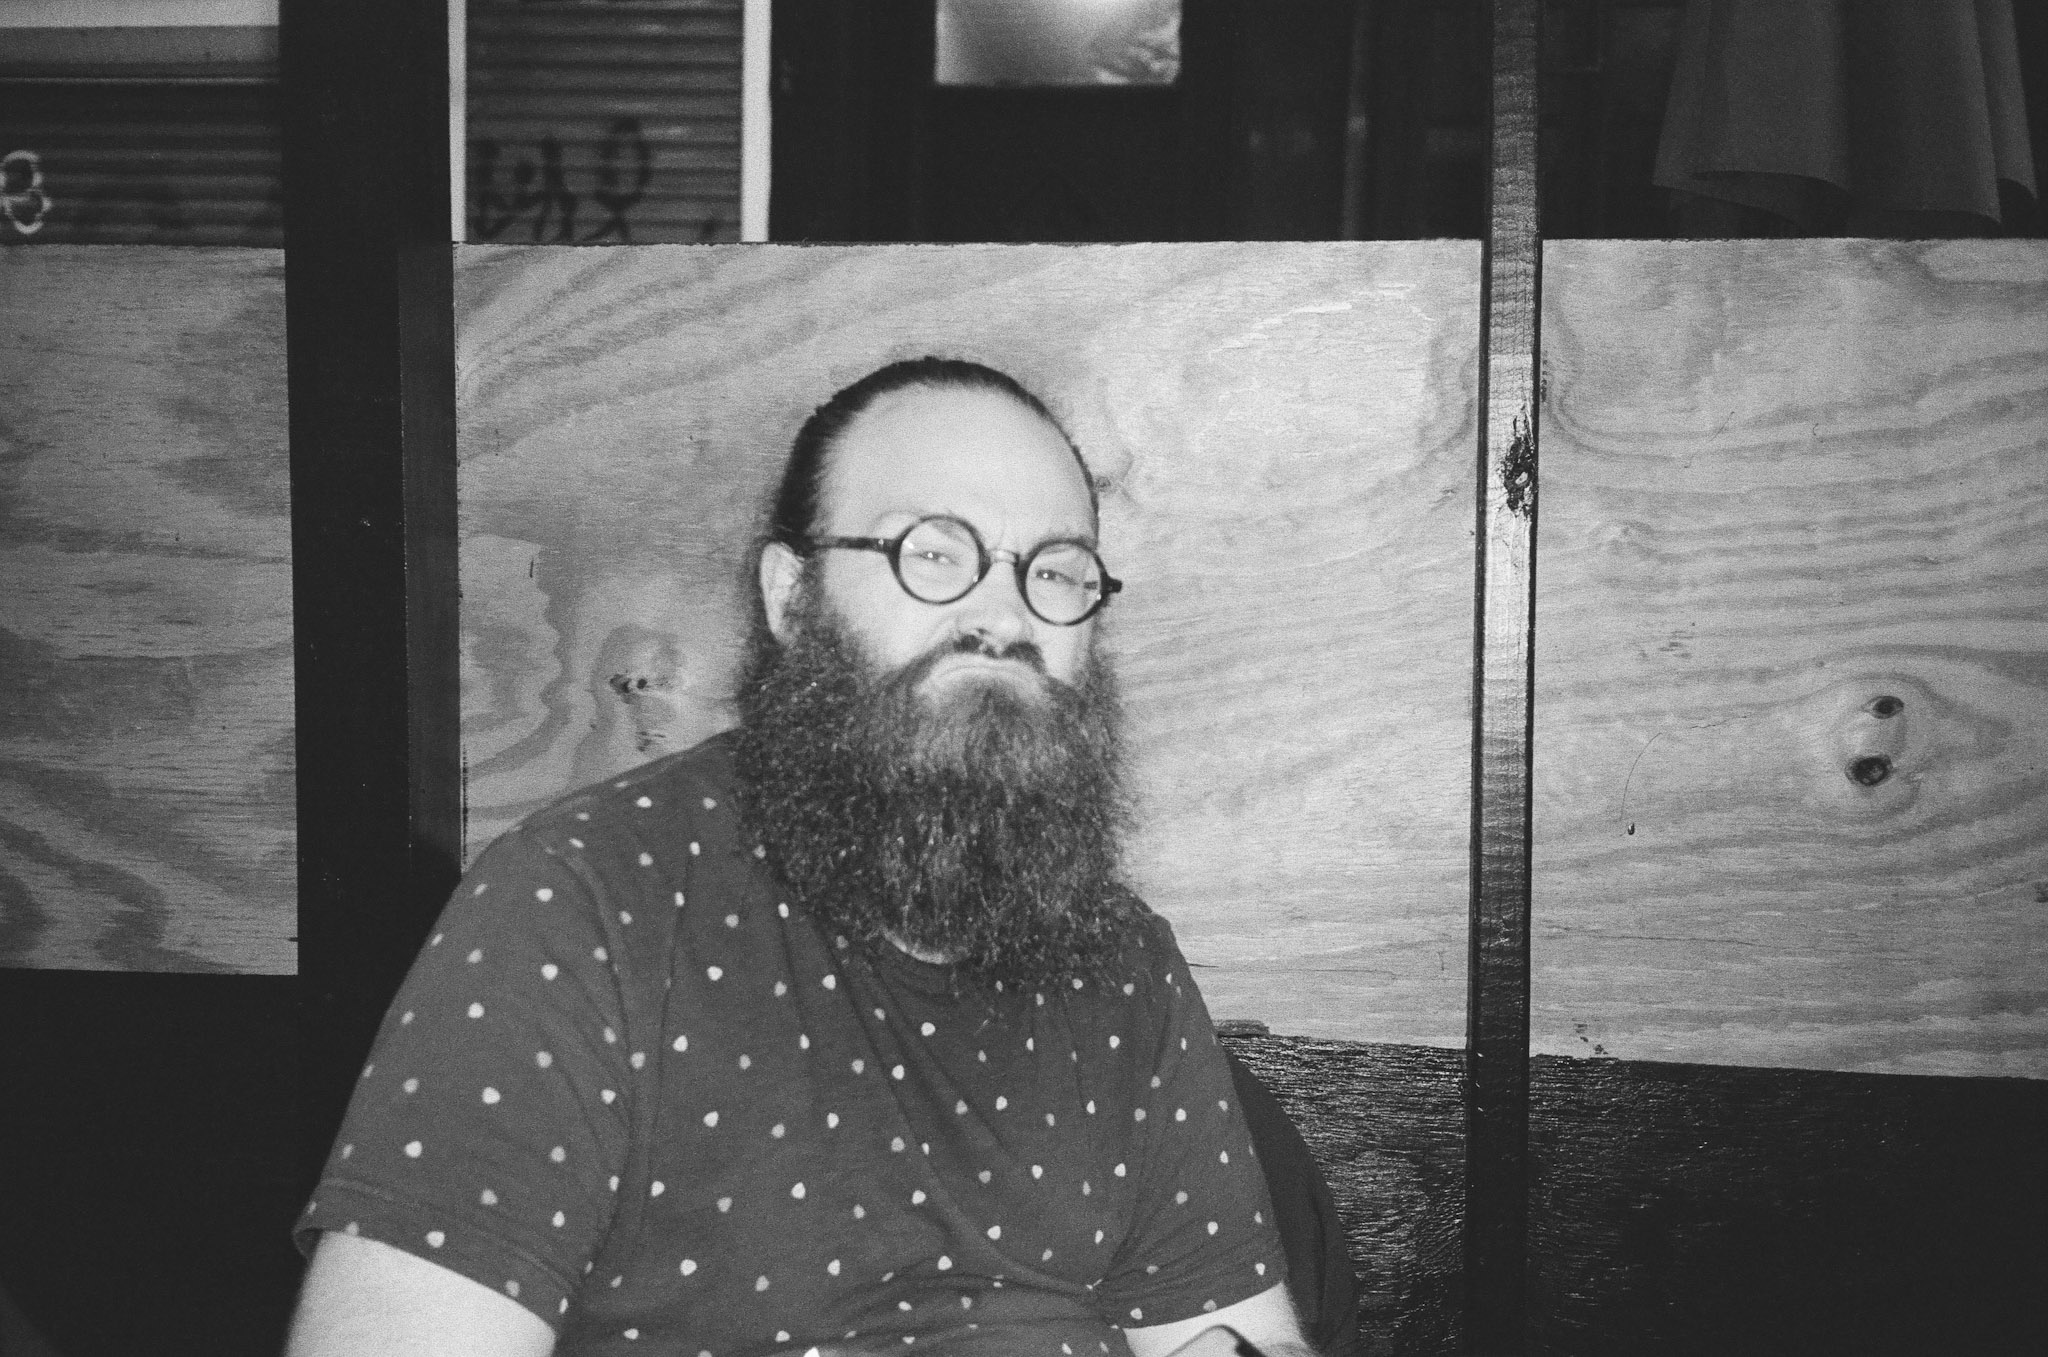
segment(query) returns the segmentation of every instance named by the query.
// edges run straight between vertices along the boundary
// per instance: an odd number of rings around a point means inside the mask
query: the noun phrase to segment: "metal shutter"
[[[739,236],[742,0],[472,0],[468,20],[468,239],[509,243],[630,243],[736,241]]]
[[[0,70],[0,243],[133,243],[278,247],[282,244],[281,121],[274,28],[8,29]]]

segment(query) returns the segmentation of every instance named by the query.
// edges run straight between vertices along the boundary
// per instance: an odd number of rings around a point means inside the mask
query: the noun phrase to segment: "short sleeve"
[[[503,837],[482,855],[454,894],[387,1013],[316,1191],[294,1231],[303,1250],[321,1230],[366,1235],[449,1268],[518,1301],[555,1326],[612,1219],[629,1146],[634,1062],[615,949],[621,945],[586,884],[538,830],[520,830]]]
[[[1139,1094],[1130,1112],[1136,1135],[1139,1180],[1131,1229],[1097,1292],[1113,1321],[1130,1328],[1187,1319],[1244,1300],[1285,1281],[1286,1259],[1275,1228],[1267,1188],[1225,1059],[1205,1006],[1163,919],[1151,952],[1148,980],[1160,1019]]]

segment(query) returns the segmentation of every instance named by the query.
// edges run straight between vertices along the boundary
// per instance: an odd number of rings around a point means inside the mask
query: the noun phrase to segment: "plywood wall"
[[[279,251],[145,247],[40,247],[0,252],[0,652],[0,965],[60,968],[291,973],[296,932],[291,598],[282,262]]]
[[[458,278],[467,851],[566,789],[692,743],[732,722],[729,689],[743,626],[740,562],[768,484],[803,416],[836,388],[892,358],[937,352],[990,361],[1046,395],[1106,480],[1103,553],[1126,584],[1105,631],[1124,676],[1145,818],[1133,865],[1150,902],[1174,922],[1215,1012],[1303,1035],[1453,1045],[1463,1042],[1477,258],[1469,242],[1273,246],[464,248]]]
[[[1910,244],[1843,241],[1683,243],[1561,242],[1546,249],[1537,673],[1533,1033],[1538,1052],[1823,1069],[2048,1076],[2048,251],[2034,241]]]

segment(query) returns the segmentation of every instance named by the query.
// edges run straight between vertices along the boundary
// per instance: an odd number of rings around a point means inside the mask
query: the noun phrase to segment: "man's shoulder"
[[[691,748],[650,761],[612,777],[573,790],[520,820],[505,836],[552,841],[565,837],[607,836],[624,831],[635,836],[642,830],[665,838],[698,829],[726,840],[734,833],[734,774],[731,747],[733,731],[715,734]]]

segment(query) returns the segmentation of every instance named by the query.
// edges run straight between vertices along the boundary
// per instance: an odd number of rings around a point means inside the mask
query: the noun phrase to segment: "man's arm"
[[[322,1237],[303,1286],[287,1352],[292,1357],[547,1357],[556,1340],[548,1324],[513,1300],[451,1270],[372,1239],[328,1231]]]
[[[1161,1325],[1125,1328],[1124,1335],[1134,1357],[1166,1357],[1202,1333],[1220,1324],[1231,1328],[1270,1357],[1313,1357],[1313,1350],[1303,1337],[1284,1283],[1239,1302],[1208,1313]]]

